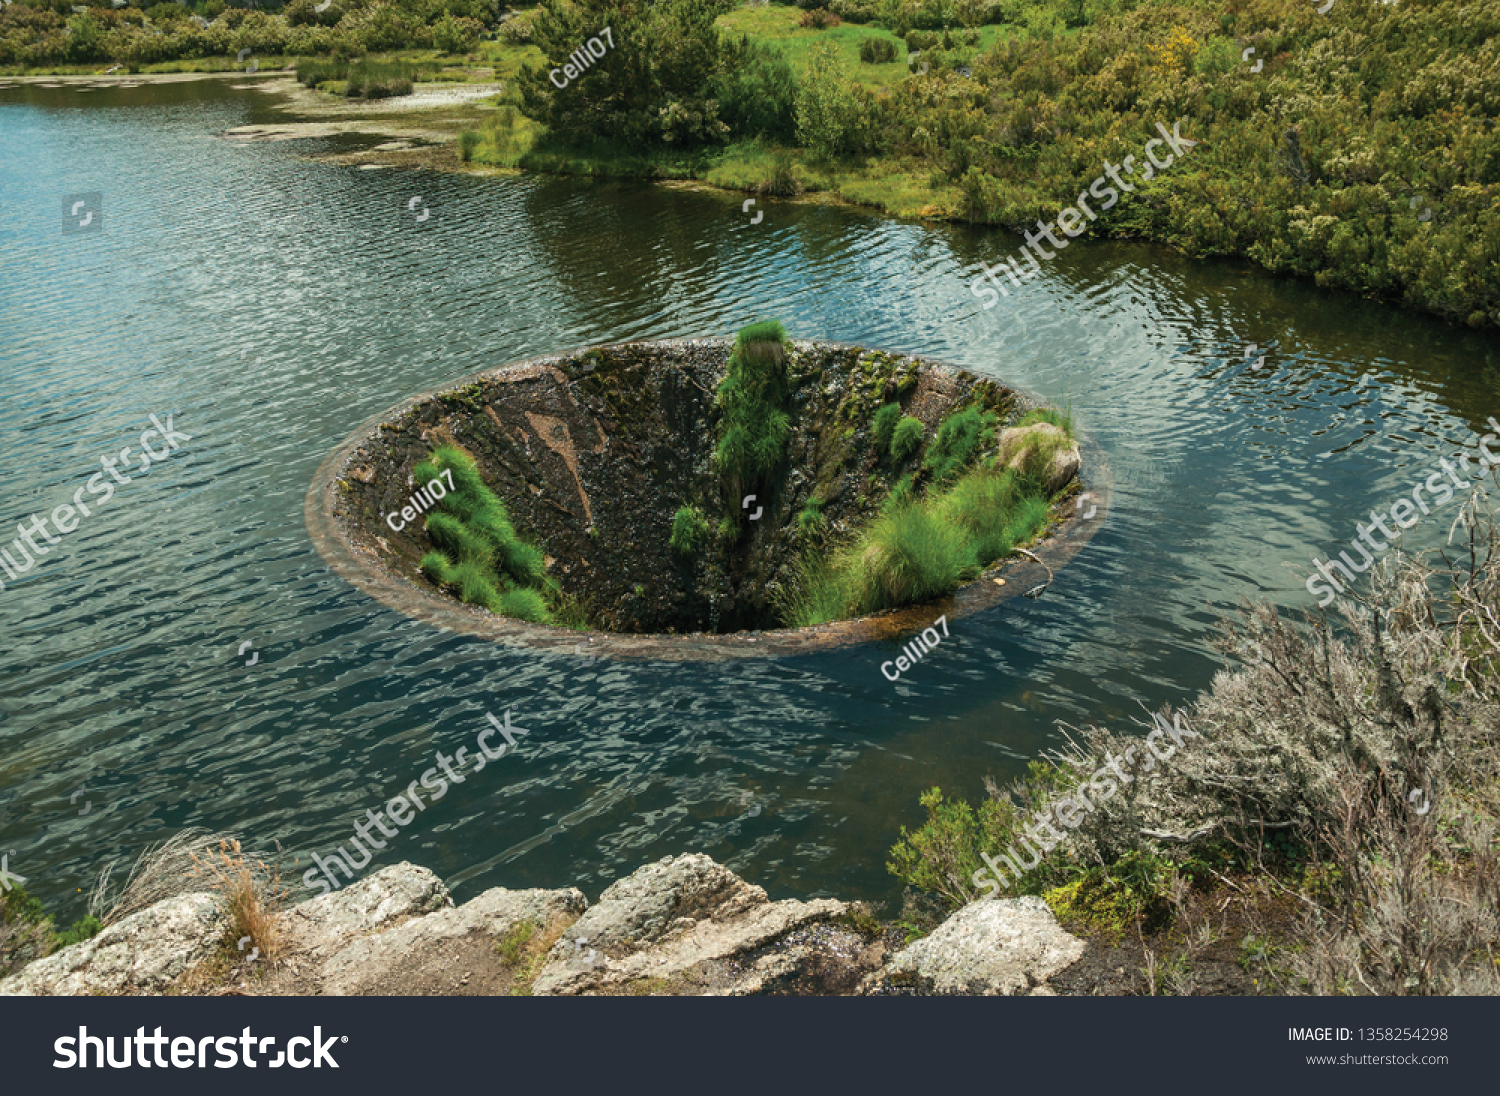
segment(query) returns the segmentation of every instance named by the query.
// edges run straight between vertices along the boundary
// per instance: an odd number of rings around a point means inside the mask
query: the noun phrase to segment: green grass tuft
[[[1028,412],[1014,425],[1019,428],[1032,425],[1040,422],[1044,422],[1058,427],[1065,432],[1071,441],[1075,436],[1074,423],[1071,415],[1067,412],[1051,408],[1037,408]]]
[[[944,594],[1034,537],[1046,525],[1051,503],[1032,482],[1009,471],[999,470],[993,460],[980,464],[947,489],[935,489],[918,499],[914,473],[904,477],[891,489],[876,520],[851,543],[836,552],[808,551],[799,566],[797,579],[778,604],[785,623],[791,627],[803,627],[923,601]]]
[[[925,435],[925,428],[922,422],[914,417],[908,416],[901,419],[895,427],[892,437],[890,447],[891,456],[896,463],[902,463],[918,450]]]
[[[815,496],[807,501],[797,519],[797,526],[800,533],[805,537],[813,537],[823,529],[826,523],[826,519],[822,512],[822,500]]]
[[[674,515],[669,544],[675,553],[686,556],[696,552],[708,538],[712,531],[710,524],[706,518],[696,507],[685,505],[677,510]]]
[[[518,537],[502,500],[487,487],[472,459],[458,447],[443,445],[413,469],[415,480],[439,498],[438,507],[428,514],[425,528],[436,549],[423,556],[420,567],[437,584],[456,589],[462,600],[500,614],[537,623],[553,623],[547,599],[561,597],[556,582],[546,574],[543,551]]]
[[[889,451],[896,426],[901,417],[901,410],[899,404],[891,403],[883,406],[877,411],[872,420],[872,434],[880,451]]]
[[[791,419],[786,407],[791,388],[787,365],[789,355],[785,331],[778,320],[752,323],[740,331],[729,360],[727,374],[716,391],[716,402],[722,413],[723,432],[716,450],[717,464],[726,480],[727,494],[737,502],[750,487],[761,484],[783,460],[791,430]]]
[[[963,410],[950,414],[940,425],[936,436],[927,451],[923,466],[931,472],[933,484],[941,484],[957,476],[966,467],[981,448],[981,441],[985,433],[993,431],[998,421],[996,414],[982,412],[978,406],[971,405]]]

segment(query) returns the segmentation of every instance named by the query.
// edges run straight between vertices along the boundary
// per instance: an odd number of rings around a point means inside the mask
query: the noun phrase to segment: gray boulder
[[[1070,441],[1062,429],[1050,423],[1040,422],[1023,427],[1013,427],[1000,433],[1000,462],[1003,467],[1018,471],[1033,467],[1042,453],[1050,453],[1042,474],[1049,493],[1054,493],[1068,484],[1078,473],[1081,467],[1081,451],[1076,441]]]
[[[325,995],[353,995],[383,991],[390,985],[431,984],[454,951],[452,943],[474,935],[490,951],[496,942],[524,921],[544,926],[561,917],[576,918],[588,906],[583,894],[574,887],[563,890],[536,889],[519,891],[493,888],[462,905],[439,910],[378,934],[355,939],[326,962],[319,973]]]
[[[454,906],[444,882],[428,869],[404,862],[385,868],[346,887],[294,906],[280,918],[286,948],[312,960],[327,958],[343,948],[347,941],[391,926],[404,919],[416,917]]]
[[[664,858],[613,884],[558,940],[532,990],[537,996],[640,991],[734,994],[759,991],[769,979],[789,977],[830,946],[827,938],[788,939],[802,930],[844,915],[851,907],[835,900],[769,902],[764,889],[745,882],[703,854]]]
[[[1018,898],[980,900],[963,907],[928,936],[900,950],[880,972],[865,981],[865,993],[880,994],[902,985],[941,995],[1056,995],[1046,984],[1048,979],[1078,960],[1085,950],[1085,944],[1062,929],[1041,897],[1027,896]]]
[[[94,937],[33,962],[17,974],[0,983],[0,995],[112,995],[132,991],[160,992],[174,979],[211,955],[223,939],[227,920],[216,897],[204,892],[169,898],[108,927]]]

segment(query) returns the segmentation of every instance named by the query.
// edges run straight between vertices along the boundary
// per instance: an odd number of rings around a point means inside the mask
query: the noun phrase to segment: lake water
[[[1056,720],[1125,727],[1147,707],[1188,702],[1222,666],[1208,645],[1216,617],[1249,596],[1301,608],[1311,556],[1344,547],[1372,508],[1383,510],[1499,411],[1500,341],[1383,305],[1263,276],[1245,262],[1200,262],[1136,244],[1073,245],[988,314],[967,291],[976,261],[1015,254],[1019,239],[1001,231],[899,223],[856,210],[760,200],[758,225],[739,195],[545,178],[487,178],[333,166],[299,158],[325,141],[237,144],[217,136],[228,127],[271,120],[265,94],[210,80],[114,91],[0,89],[0,438],[6,455],[0,533],[69,501],[101,464],[168,413],[191,441],[94,510],[26,576],[0,590],[0,850],[49,906],[76,917],[97,869],[191,824],[237,831],[258,847],[279,841],[299,876],[310,854],[348,841],[352,826],[507,709],[528,734],[521,749],[454,787],[377,854],[377,865],[412,860],[441,874],[461,901],[488,887],[580,886],[592,900],[610,881],[661,856],[701,850],[779,897],[900,898],[885,855],[931,785],[977,800],[985,773],[1006,781],[1059,739]],[[1068,407],[1108,455],[1116,487],[1110,519],[1040,601],[1017,599],[955,624],[951,637],[893,685],[878,670],[894,646],[742,664],[595,663],[491,645],[407,620],[332,576],[307,540],[302,501],[317,464],[362,421],[409,395],[518,357],[612,341],[730,334],[749,319],[776,316],[794,334],[920,353],[1018,385]],[[64,234],[65,199],[101,194],[98,222]],[[1413,529],[1408,543],[1439,544],[1457,502]],[[1244,349],[1254,342],[1268,358],[1254,371]]]

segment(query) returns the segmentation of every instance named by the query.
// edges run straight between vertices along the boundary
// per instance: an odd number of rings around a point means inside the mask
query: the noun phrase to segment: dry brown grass
[[[107,862],[99,875],[88,902],[89,913],[107,927],[166,899],[203,890],[201,884],[194,878],[193,866],[197,853],[211,848],[226,837],[197,828],[189,828],[160,843],[148,847],[141,853],[120,889],[114,890],[111,880],[117,860]]]
[[[545,926],[532,922],[523,922],[515,926],[495,947],[504,965],[512,970],[515,982],[511,990],[512,995],[530,995],[532,985],[545,963],[547,955],[563,934],[578,918],[558,913]]]
[[[258,948],[263,961],[271,962],[279,958],[283,947],[283,936],[278,922],[290,890],[281,883],[280,855],[272,862],[244,852],[238,839],[224,837],[216,850],[206,851],[204,855],[191,854],[194,877],[204,879],[220,895],[229,918],[229,930],[225,937],[235,951],[249,954],[249,948]],[[239,942],[250,937],[242,949]]]

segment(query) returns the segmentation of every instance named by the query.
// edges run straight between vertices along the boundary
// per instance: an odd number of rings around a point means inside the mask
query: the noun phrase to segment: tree
[[[635,144],[700,144],[723,140],[728,134],[710,90],[713,79],[722,70],[726,55],[715,20],[726,7],[722,0],[668,0],[664,3],[624,0],[543,0],[533,21],[532,41],[548,58],[542,68],[528,68],[518,77],[524,111],[566,140],[586,140],[610,135]],[[589,51],[591,39],[596,43],[584,66],[575,63],[579,50]],[[571,63],[576,71],[570,78],[564,68]]]

